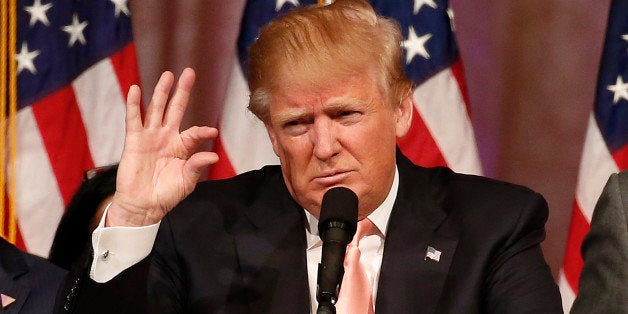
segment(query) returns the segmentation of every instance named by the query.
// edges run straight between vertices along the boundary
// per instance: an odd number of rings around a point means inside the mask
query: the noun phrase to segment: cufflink
[[[100,259],[104,261],[108,260],[108,259],[112,253],[108,250],[105,250],[104,252],[100,254]]]

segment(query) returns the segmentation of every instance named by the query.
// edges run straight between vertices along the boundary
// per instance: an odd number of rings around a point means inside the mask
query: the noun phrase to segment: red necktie
[[[344,262],[345,271],[339,294],[338,301],[336,305],[337,314],[374,314],[372,292],[370,283],[365,270],[360,261],[360,252],[358,245],[361,238],[376,233],[377,229],[373,223],[367,218],[358,222],[357,231],[352,241],[348,246]]]

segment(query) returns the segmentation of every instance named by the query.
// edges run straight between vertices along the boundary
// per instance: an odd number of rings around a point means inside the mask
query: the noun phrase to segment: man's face
[[[388,99],[367,75],[361,75],[338,80],[321,85],[289,82],[273,94],[270,109],[270,120],[266,125],[276,154],[280,158],[284,179],[290,192],[299,204],[315,216],[319,217],[322,198],[325,192],[332,187],[343,186],[353,190],[359,197],[359,219],[364,218],[382,203],[388,193],[393,181],[395,168],[396,138],[405,135],[410,124],[412,105],[411,95],[398,107],[393,108],[387,101]]]

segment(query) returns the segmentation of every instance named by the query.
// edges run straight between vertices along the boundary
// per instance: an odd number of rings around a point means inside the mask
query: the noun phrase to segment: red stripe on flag
[[[130,88],[133,84],[139,85],[140,82],[137,67],[137,62],[136,51],[134,43],[130,43],[120,51],[110,57],[111,61],[119,83],[123,97],[125,98]]]
[[[412,122],[407,135],[402,138],[398,139],[397,143],[404,154],[407,157],[414,163],[425,167],[442,166],[447,166],[446,162],[440,150],[416,108],[414,108],[413,113]]]
[[[36,120],[54,173],[65,205],[67,205],[75,191],[81,182],[83,171],[94,167],[94,165],[89,148],[84,126],[73,89],[68,86],[63,88],[32,106],[33,113]]]
[[[586,218],[583,214],[577,202],[574,202],[566,247],[565,256],[563,263],[563,270],[565,277],[575,294],[578,292],[578,282],[584,263],[581,254],[581,244],[590,227]]]
[[[9,215],[10,211],[8,210],[10,205],[10,201],[8,197],[8,191],[5,190],[4,199],[4,221],[5,230],[1,230],[3,234],[9,234],[9,224],[11,223],[10,218],[11,218]],[[19,226],[16,229],[16,236],[14,245],[19,248],[25,251],[26,251],[26,247],[21,234]],[[18,222],[15,223],[19,223],[19,220]]]
[[[628,145],[626,145],[612,154],[613,158],[617,165],[619,169],[628,169]]]
[[[462,96],[465,106],[467,110],[467,113],[470,117],[471,111],[469,98],[466,83],[464,69],[462,62],[459,58],[451,67],[451,70],[455,79],[456,79],[458,87]]]
[[[219,179],[224,179],[232,177],[236,175],[236,173],[229,159],[227,152],[221,142],[220,136],[215,141],[213,151],[220,157],[219,161],[211,166],[208,173],[208,177],[210,180]]]

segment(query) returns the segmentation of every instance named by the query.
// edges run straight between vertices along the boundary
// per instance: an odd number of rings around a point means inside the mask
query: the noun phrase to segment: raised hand
[[[192,192],[204,168],[218,160],[218,156],[212,152],[197,151],[199,144],[216,137],[218,132],[214,127],[192,127],[184,131],[179,130],[195,77],[195,72],[187,67],[180,76],[175,92],[168,103],[168,97],[175,78],[171,72],[164,72],[156,85],[151,101],[147,109],[145,120],[142,121],[140,107],[141,92],[138,86],[132,86],[127,96],[126,117],[126,135],[124,147],[118,170],[116,192],[106,218],[106,226],[143,226],[158,222],[175,206],[183,199]]]

